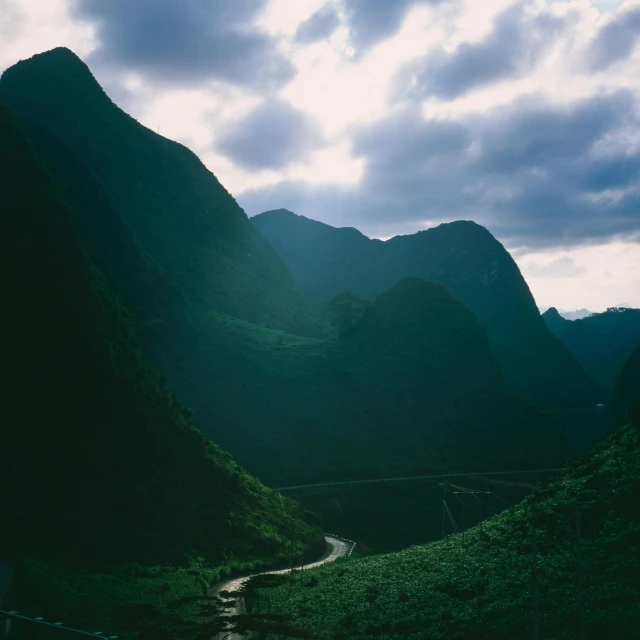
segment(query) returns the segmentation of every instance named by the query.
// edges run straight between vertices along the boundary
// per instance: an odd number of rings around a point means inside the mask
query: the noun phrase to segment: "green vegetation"
[[[199,311],[220,311],[255,322],[305,335],[319,335],[327,331],[320,319],[294,289],[288,271],[271,246],[257,233],[233,198],[192,152],[144,127],[117,107],[106,95],[85,64],[67,49],[59,48],[22,61],[5,71],[0,82],[0,98],[24,123],[42,160],[61,183],[71,204],[83,201],[84,206],[76,212],[85,230],[83,237],[99,268],[108,273],[114,252],[113,235],[99,235],[104,224],[135,235],[135,241],[161,268],[169,280],[177,286],[189,305]],[[118,290],[129,291],[125,278],[118,278],[112,283]],[[116,257],[129,263],[131,253]],[[91,185],[84,184],[87,173],[92,173]],[[105,220],[117,213],[123,221]],[[142,273],[140,269],[133,270],[133,278]],[[94,252],[100,242],[103,250]],[[122,230],[125,222],[130,230]]]
[[[349,291],[342,291],[336,295],[333,299],[326,303],[325,308],[326,312],[331,315],[334,326],[338,329],[339,333],[344,333],[352,329],[357,321],[362,317],[369,303],[361,297]]]
[[[608,417],[609,423],[613,426],[629,421],[636,423],[640,423],[640,347],[638,347],[632,353],[622,368],[611,396],[610,404],[608,408]]]
[[[533,401],[540,409],[554,412],[577,443],[583,445],[602,431],[582,410],[602,401],[602,395],[571,355],[547,329],[526,283],[511,256],[487,230],[472,222],[458,221],[411,235],[395,237],[387,241],[371,240],[352,228],[338,229],[283,210],[265,212],[251,219],[254,225],[274,246],[288,266],[299,291],[319,310],[341,290],[349,290],[371,300],[406,277],[420,277],[444,285],[472,311],[486,330],[492,351],[501,369],[518,391]]]
[[[115,604],[156,606],[146,595],[156,587],[143,581],[152,576],[185,593],[184,573],[201,567],[205,583],[216,573],[286,560],[297,551],[319,552],[323,546],[321,533],[297,504],[264,487],[192,426],[190,413],[142,358],[130,315],[89,258],[74,227],[74,217],[7,108],[0,104],[0,191],[3,197],[1,246],[4,307],[0,322],[4,342],[3,361],[6,381],[2,388],[4,456],[0,479],[3,525],[0,529],[0,555],[16,563],[16,575],[8,604],[23,611],[44,607],[70,624],[95,621],[119,631]],[[126,581],[131,563],[139,565]]]
[[[640,309],[620,308],[610,308],[606,312],[594,314],[582,319],[567,323],[559,334],[559,338],[592,378],[608,393],[613,389],[622,366],[634,350],[640,346]],[[548,323],[548,311],[543,316]]]
[[[361,640],[383,639],[415,639],[510,640],[530,638],[533,621],[532,596],[533,535],[535,531],[538,605],[541,637],[566,640],[577,638],[580,625],[579,582],[581,574],[585,633],[587,639],[615,638],[621,640],[635,640],[640,623],[640,514],[636,506],[640,490],[640,426],[637,406],[632,414],[635,421],[617,432],[593,451],[568,466],[562,477],[549,483],[517,506],[461,534],[450,535],[442,541],[413,547],[398,553],[342,562],[308,572],[296,588],[282,587],[270,591],[271,608],[316,638]],[[579,508],[581,573],[577,571],[576,504]]]
[[[216,441],[271,486],[335,480],[418,474],[427,471],[459,468],[483,470],[492,465],[512,469],[554,465],[565,460],[570,450],[553,420],[537,412],[511,389],[493,360],[483,331],[471,313],[441,286],[409,278],[370,305],[360,321],[342,337],[304,338],[260,327],[219,314],[210,315],[210,332],[217,336],[199,370],[191,370],[192,377],[181,377],[181,369],[169,375],[182,380],[178,389],[191,405],[202,406],[197,394],[207,395],[211,412],[200,420],[217,425]],[[180,367],[179,353],[171,359]]]

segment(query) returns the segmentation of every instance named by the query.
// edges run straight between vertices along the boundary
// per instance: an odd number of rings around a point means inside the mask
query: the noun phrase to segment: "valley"
[[[5,311],[0,315],[7,382],[3,387],[0,565],[12,568],[2,608],[127,640],[203,640],[217,634],[219,638],[348,640],[447,638],[507,640],[531,637],[531,629],[557,640],[611,638],[631,640],[640,621],[639,544],[640,310],[620,307],[570,320],[551,307],[542,315],[513,254],[481,223],[455,219],[382,241],[278,208],[250,217],[195,153],[136,121],[110,98],[80,56],[60,46],[12,65],[0,77],[0,250]],[[59,631],[34,628],[22,619],[7,638],[47,640]]]

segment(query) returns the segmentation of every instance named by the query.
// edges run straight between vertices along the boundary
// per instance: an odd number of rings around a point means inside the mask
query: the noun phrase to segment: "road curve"
[[[311,569],[333,561],[341,557],[347,557],[354,546],[353,542],[345,541],[329,535],[324,535],[328,546],[327,552],[320,560],[299,567],[295,567],[296,570]],[[251,578],[261,575],[283,574],[289,573],[292,569],[281,569],[283,570],[268,571],[248,576],[240,577],[221,582],[212,587],[208,592],[208,596],[217,596],[223,591],[234,592],[241,588],[244,583]],[[236,606],[227,611],[225,615],[238,615],[244,612],[244,603],[242,599],[238,599]],[[244,637],[238,634],[226,632],[217,634],[217,638],[228,640],[240,640]]]

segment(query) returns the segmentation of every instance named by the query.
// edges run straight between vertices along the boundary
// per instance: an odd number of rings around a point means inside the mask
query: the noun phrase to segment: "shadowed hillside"
[[[611,392],[623,365],[635,348],[640,347],[640,309],[612,308],[603,313],[597,313],[566,324],[558,336],[566,347],[581,364],[586,372],[607,392]],[[542,316],[549,325],[548,312]]]
[[[83,573],[113,572],[126,563],[165,566],[154,574],[172,581],[168,565],[187,567],[192,556],[213,570],[287,558],[293,548],[321,550],[321,533],[308,522],[295,502],[285,501],[243,471],[229,455],[207,440],[191,425],[190,413],[147,364],[140,353],[131,317],[86,254],[72,223],[75,216],[62,200],[48,172],[39,164],[9,111],[0,103],[0,184],[3,232],[1,236],[2,284],[5,308],[0,320],[4,343],[3,362],[7,375],[2,390],[4,455],[1,486],[3,525],[0,529],[0,556],[16,561],[16,580],[9,602],[26,612],[36,607],[94,625],[107,615],[103,609],[112,595],[109,579],[83,584]],[[118,581],[118,589],[125,590],[131,575]],[[192,579],[191,595],[202,590],[198,582]],[[145,586],[139,583],[140,597],[145,597]]]
[[[199,311],[218,310],[252,321],[306,335],[322,333],[321,324],[294,290],[286,267],[268,243],[257,233],[233,198],[192,152],[142,126],[111,102],[83,62],[67,49],[59,48],[19,63],[5,71],[0,82],[0,97],[37,137],[35,145],[56,177],[67,178],[65,188],[70,199],[96,204],[101,209],[116,207],[140,245],[178,287],[189,304]],[[94,246],[102,241],[105,260],[117,260],[111,237],[100,237],[101,225],[107,224],[98,217],[84,221],[88,235],[94,236]],[[96,184],[84,185],[88,169],[109,195],[102,195]],[[61,143],[67,146],[61,159]]]
[[[404,638],[410,640],[459,638],[463,640],[514,640],[531,638],[534,617],[532,595],[535,584],[540,638],[571,640],[579,637],[582,618],[586,639],[636,640],[640,623],[640,514],[636,506],[640,489],[640,417],[637,403],[629,412],[630,422],[593,451],[568,466],[562,477],[544,486],[519,505],[465,532],[448,536],[443,541],[410,548],[400,552],[342,563],[306,573],[302,588],[292,593],[289,585],[269,591],[270,602],[291,617],[293,624],[320,637],[350,640]],[[640,376],[634,376],[633,387],[640,390]],[[534,582],[532,568],[534,557],[537,578]],[[474,496],[457,496],[472,503]],[[451,510],[457,503],[449,494]],[[577,560],[578,525],[580,565]],[[580,618],[580,592],[584,601]]]
[[[572,321],[562,316],[555,307],[551,307],[541,314],[550,331],[557,337],[561,338],[562,334],[572,325]]]
[[[395,237],[385,242],[369,239],[354,229],[345,228],[337,229],[284,210],[262,213],[252,219],[256,227],[274,246],[288,265],[298,289],[320,310],[336,293],[346,289],[371,299],[404,277],[413,276],[435,281],[447,287],[475,314],[486,329],[492,350],[501,368],[517,389],[544,410],[555,411],[575,439],[581,443],[590,436],[594,428],[583,411],[595,405],[601,397],[595,384],[587,377],[575,360],[545,326],[526,283],[508,252],[486,229],[472,222],[461,221],[447,224],[411,235]]]
[[[211,419],[220,426],[220,444],[235,453],[240,462],[264,480],[277,485],[345,478],[376,477],[456,467],[484,468],[491,463],[517,468],[563,461],[570,450],[565,440],[557,434],[554,420],[539,413],[517,395],[502,376],[491,355],[484,332],[470,312],[443,287],[417,279],[405,280],[374,302],[353,329],[340,337],[309,339],[272,331],[219,315],[211,316],[211,331],[218,334],[217,347],[190,386],[187,401],[199,401],[198,394],[210,396]]]
[[[612,427],[625,422],[640,424],[640,347],[637,347],[623,366],[617,379],[616,384],[612,393],[608,410],[608,418]]]

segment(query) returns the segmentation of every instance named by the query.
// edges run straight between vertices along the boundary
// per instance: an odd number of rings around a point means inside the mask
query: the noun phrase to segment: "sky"
[[[250,215],[281,207],[335,226],[354,226],[370,237],[384,238],[417,232],[459,218],[485,225],[513,254],[540,307],[601,310],[622,304],[640,307],[640,25],[640,0],[48,0],[0,0],[0,70],[41,51],[67,45],[87,63],[113,100],[146,126],[193,149]]]

